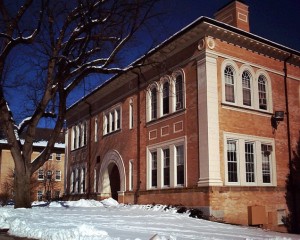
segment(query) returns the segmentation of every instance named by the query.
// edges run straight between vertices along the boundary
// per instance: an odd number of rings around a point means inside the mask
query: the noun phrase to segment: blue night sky
[[[135,60],[142,55],[148,50],[154,47],[180,30],[201,16],[214,18],[214,13],[232,0],[162,0],[156,7],[158,11],[162,13],[158,18],[154,19],[148,27],[148,30],[139,35],[134,48],[127,52],[128,53],[126,61],[129,63]],[[300,0],[244,0],[249,7],[250,32],[254,34],[296,50],[300,52]],[[68,105],[71,105],[85,94],[100,84],[104,80],[108,79],[110,76],[92,76],[85,82],[85,87],[86,91],[83,90],[83,85],[68,98]],[[13,98],[10,99],[11,108],[13,111],[20,112],[21,104],[19,103],[25,100],[16,96],[22,93],[16,91]],[[46,122],[40,127],[48,127]],[[23,119],[19,115],[18,119]]]

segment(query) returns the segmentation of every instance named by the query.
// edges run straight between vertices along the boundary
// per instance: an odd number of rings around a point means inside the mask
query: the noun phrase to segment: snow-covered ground
[[[148,240],[152,238],[152,240],[212,239],[300,239],[300,236],[277,233],[255,228],[243,227],[224,224],[188,217],[188,214],[177,214],[175,209],[170,209],[166,210],[164,206],[159,205],[155,206],[145,205],[127,205],[119,204],[111,198],[103,201],[85,200],[58,203],[53,201],[49,206],[36,206],[31,209],[15,209],[12,207],[0,207],[0,229],[9,228],[9,233],[17,236],[34,238],[46,240]]]

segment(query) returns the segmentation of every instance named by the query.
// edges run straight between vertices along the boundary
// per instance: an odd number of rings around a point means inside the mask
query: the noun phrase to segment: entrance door
[[[120,176],[118,168],[114,163],[111,163],[108,168],[109,170],[109,178],[111,193],[111,197],[114,199],[118,201],[118,191],[120,191]]]

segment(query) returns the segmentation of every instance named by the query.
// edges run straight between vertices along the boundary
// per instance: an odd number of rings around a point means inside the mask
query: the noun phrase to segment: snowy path
[[[187,214],[179,214],[172,210],[167,212],[163,210],[164,206],[155,206],[155,207],[135,205],[130,206],[118,204],[111,199],[103,202],[81,200],[76,202],[66,202],[64,207],[58,203],[53,203],[48,207],[35,207],[31,209],[14,209],[11,207],[0,208],[0,228],[10,228],[10,234],[18,236],[29,237],[47,240],[133,240],[142,239],[148,240],[157,233],[157,240],[214,239],[300,239],[300,236],[271,232],[260,229],[236,226],[212,222],[188,217]]]

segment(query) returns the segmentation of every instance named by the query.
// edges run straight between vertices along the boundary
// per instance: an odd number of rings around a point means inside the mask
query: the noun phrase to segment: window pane
[[[243,104],[247,106],[251,106],[251,75],[248,71],[244,71],[242,75],[242,79],[243,93]]]
[[[227,159],[228,177],[228,182],[238,182],[237,165],[237,158],[236,145],[236,141],[232,140],[228,140],[227,143]]]
[[[262,156],[262,171],[263,183],[271,183],[271,163],[270,165],[271,157],[271,153],[269,149],[271,148],[271,145],[262,144],[261,146]]]
[[[267,110],[267,95],[266,80],[265,76],[261,75],[260,75],[258,79],[258,86],[259,102],[259,108],[265,110]]]
[[[179,185],[183,185],[184,183],[184,150],[183,145],[179,146],[176,146],[176,152],[177,168],[177,184]]]
[[[151,174],[152,181],[151,186],[153,187],[157,187],[157,152],[152,152],[151,155],[151,167],[152,173],[151,171],[152,176]]]
[[[163,85],[163,114],[168,114],[169,112],[169,83],[167,82],[166,81]]]
[[[235,102],[234,89],[234,83],[235,85],[234,78],[234,74],[233,69],[229,66],[227,66],[224,71],[225,83],[225,100],[228,102]]]
[[[176,77],[175,92],[176,90],[176,110],[184,109],[183,108],[183,82],[182,75],[180,75]]]
[[[157,117],[157,92],[156,88],[153,88],[151,91],[151,119],[156,119]]]
[[[245,143],[245,155],[246,173],[246,182],[255,182],[255,176],[254,169],[255,171],[254,160],[254,144],[252,143]]]
[[[170,184],[170,150],[168,149],[164,149],[163,152],[163,156],[164,160],[163,158],[164,170],[164,186],[169,186]]]

